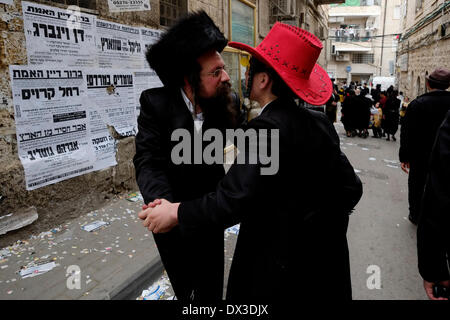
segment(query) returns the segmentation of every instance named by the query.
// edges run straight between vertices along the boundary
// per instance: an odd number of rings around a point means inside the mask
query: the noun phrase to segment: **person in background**
[[[381,138],[382,136],[381,123],[383,112],[380,106],[379,102],[377,102],[373,107],[371,111],[371,112],[373,119],[373,126],[372,124],[373,136],[371,137],[377,138]]]
[[[390,137],[392,134],[392,141],[396,141],[395,135],[398,129],[399,119],[399,108],[400,102],[397,98],[398,92],[395,90],[391,91],[390,90],[390,94],[386,101],[385,105],[383,109],[383,117],[384,129],[387,136],[386,140],[390,142]]]
[[[401,127],[399,156],[402,170],[409,175],[408,182],[409,220],[416,225],[419,217],[420,204],[428,171],[428,165],[432,147],[435,140],[437,131],[450,107],[450,92],[446,90],[450,87],[450,70],[443,68],[438,68],[426,77],[426,84],[428,92],[418,97],[409,103]]]
[[[399,116],[400,114],[400,125],[404,124],[403,123],[403,120],[406,113],[407,108],[409,104],[409,98],[407,97],[405,97],[403,101],[402,105],[400,109]]]
[[[450,110],[438,131],[430,157],[428,175],[421,208],[421,213],[418,220],[417,237],[418,266],[420,275],[423,279],[425,291],[428,297],[432,300],[448,300],[448,292],[450,292],[450,218]],[[434,286],[446,288],[447,292],[447,297],[436,297],[437,291],[433,290]]]
[[[337,112],[337,102],[339,101],[339,97],[337,93],[336,88],[337,87],[333,86],[333,92],[329,100],[327,101],[326,106],[326,114],[328,118],[331,122],[332,123],[336,122]]]

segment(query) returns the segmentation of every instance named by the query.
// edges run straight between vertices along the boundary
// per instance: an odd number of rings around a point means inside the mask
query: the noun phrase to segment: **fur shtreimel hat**
[[[157,74],[165,86],[182,86],[183,82],[184,76],[195,70],[195,60],[203,54],[211,50],[222,52],[228,41],[210,17],[203,11],[197,11],[189,14],[176,22],[176,24],[163,34],[159,41],[149,48],[146,54],[146,58],[150,66]]]

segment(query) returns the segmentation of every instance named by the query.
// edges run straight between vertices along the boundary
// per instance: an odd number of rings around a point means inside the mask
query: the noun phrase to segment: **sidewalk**
[[[151,232],[142,226],[142,222],[137,216],[143,202],[141,199],[135,202],[128,201],[125,194],[116,197],[100,210],[84,213],[79,217],[65,224],[30,239],[25,239],[7,248],[0,248],[0,299],[7,300],[23,299],[28,300],[63,299],[135,299],[153,282],[160,278],[163,272],[163,267]],[[49,271],[24,278],[25,272],[37,264],[47,267]],[[85,226],[99,219],[109,224],[91,232],[81,229]],[[70,281],[69,277],[80,280],[78,290],[76,281]],[[79,267],[79,274],[73,271]],[[68,267],[71,274],[66,274]]]

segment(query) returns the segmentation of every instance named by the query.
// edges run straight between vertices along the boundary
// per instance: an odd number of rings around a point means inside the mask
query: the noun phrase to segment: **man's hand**
[[[409,162],[402,162],[401,164],[401,168],[405,173],[409,174],[410,164]]]
[[[164,199],[156,200],[148,205],[148,208],[142,212],[139,213],[139,218],[144,219],[143,225],[147,228],[154,233],[164,233],[169,231],[178,224],[178,208],[181,203],[172,203]],[[157,203],[161,203],[158,206]]]
[[[138,217],[142,220],[145,220],[149,211],[145,211],[149,208],[153,208],[157,205],[161,204],[161,200],[160,199],[156,199],[152,202],[146,205],[145,203],[142,207],[142,211],[138,213]]]
[[[440,297],[438,298],[434,297],[433,292],[433,285],[436,283],[428,282],[425,279],[424,281],[424,285],[425,291],[427,295],[430,300],[449,300],[446,298]],[[446,287],[450,287],[450,280],[446,280],[448,281],[444,281],[440,282],[440,284]]]

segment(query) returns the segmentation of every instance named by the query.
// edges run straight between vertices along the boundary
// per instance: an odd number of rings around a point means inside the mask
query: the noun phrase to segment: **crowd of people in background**
[[[340,88],[335,84],[333,94],[326,106],[326,112],[331,122],[336,122],[337,102],[341,102],[341,118],[347,137],[353,137],[358,136],[366,139],[370,135],[369,130],[372,130],[372,138],[386,138],[387,142],[391,140],[396,141],[396,136],[401,119],[405,112],[409,99],[403,97],[403,93],[397,91],[392,85],[385,91],[381,91],[381,85],[379,84],[374,88],[370,89],[366,83],[360,85],[358,82],[352,82],[347,86],[346,82]]]

